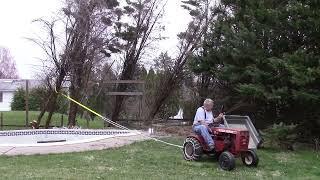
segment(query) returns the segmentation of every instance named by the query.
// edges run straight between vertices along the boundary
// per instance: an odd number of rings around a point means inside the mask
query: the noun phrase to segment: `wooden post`
[[[28,119],[29,112],[29,86],[28,88],[29,84],[28,81],[30,80],[26,80],[26,86],[25,84],[26,88],[25,101],[26,105],[25,103],[26,113],[25,125],[26,129],[28,126],[29,117]]]
[[[60,127],[63,127],[63,123],[64,119],[63,118],[63,113],[61,116],[61,120]]]
[[[87,127],[89,130],[89,120],[90,119],[86,118],[87,123]]]
[[[1,112],[0,117],[0,122],[1,130],[3,130],[3,112]]]
[[[143,109],[144,105],[143,107],[145,99],[145,98],[145,81],[142,85],[142,93],[143,93],[141,97],[141,105],[140,109],[141,107],[140,116],[141,121],[145,121],[144,116],[145,118],[144,110]]]
[[[113,96],[140,96],[138,99],[139,102],[137,104],[138,111],[136,115],[134,115],[135,119],[133,120],[139,120],[144,119],[143,110],[143,106],[145,89],[145,81],[139,80],[111,80],[104,83],[110,84],[114,84],[117,86],[120,84],[137,84],[142,85],[142,89],[140,91],[126,92],[128,91],[122,92],[106,92],[106,95]],[[104,122],[104,127],[107,127],[108,122]],[[127,121],[128,123],[130,122],[128,121]],[[137,89],[139,89],[138,87]],[[111,120],[113,120],[112,118]]]

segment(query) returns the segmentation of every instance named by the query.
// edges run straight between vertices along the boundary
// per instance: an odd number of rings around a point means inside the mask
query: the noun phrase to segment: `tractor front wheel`
[[[244,164],[247,166],[253,167],[252,166],[256,167],[258,165],[259,161],[259,159],[255,151],[250,149],[248,151],[244,152],[241,156],[241,157],[243,164]]]
[[[196,138],[192,137],[188,137],[185,141],[183,145],[183,149],[184,159],[190,161],[195,160],[199,160],[201,157],[203,153],[203,151],[202,147],[200,143]]]
[[[229,171],[235,168],[235,159],[233,154],[227,151],[225,151],[221,153],[219,157],[219,163],[220,167],[224,170],[228,170]]]

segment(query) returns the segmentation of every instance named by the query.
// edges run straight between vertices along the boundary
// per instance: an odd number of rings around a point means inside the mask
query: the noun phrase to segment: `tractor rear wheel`
[[[243,164],[245,164],[247,166],[257,166],[259,162],[259,159],[255,151],[251,149],[247,150],[249,151],[244,152],[241,156],[241,157]]]
[[[220,167],[224,170],[228,170],[229,171],[235,168],[235,159],[233,154],[227,151],[225,151],[221,153],[219,157],[219,163]]]
[[[195,160],[199,160],[201,157],[203,153],[203,149],[200,143],[196,138],[192,137],[188,137],[185,141],[183,145],[183,149],[184,159],[190,161]]]

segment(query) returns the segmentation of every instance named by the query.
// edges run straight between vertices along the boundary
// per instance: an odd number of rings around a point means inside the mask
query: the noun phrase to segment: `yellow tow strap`
[[[72,98],[71,97],[60,92],[58,92],[55,90],[58,94],[60,94],[68,99],[82,107],[87,110],[91,112],[101,118],[104,118],[102,115],[93,110],[77,101]]]
[[[101,118],[105,121],[119,128],[123,129],[130,130],[130,129],[123,126],[113,121],[106,118],[100,114],[86,106],[77,101],[69,96],[57,91],[55,88],[55,92],[62,95],[64,97],[77,104],[87,110],[91,112]],[[167,142],[153,137],[147,136],[142,134],[142,136],[145,136],[156,141],[161,142],[168,145],[173,146],[180,148],[184,148],[182,146],[170,143]]]

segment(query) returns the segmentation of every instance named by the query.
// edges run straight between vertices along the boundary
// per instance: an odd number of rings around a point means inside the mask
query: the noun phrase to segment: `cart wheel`
[[[203,151],[202,147],[200,143],[197,139],[192,137],[188,137],[185,141],[183,145],[183,149],[184,159],[189,161],[194,160],[199,160],[201,157],[203,153]]]
[[[227,151],[225,151],[221,153],[219,157],[219,163],[220,167],[224,170],[228,170],[229,171],[235,168],[235,159],[233,154]]]
[[[254,166],[256,167],[258,165],[259,161],[259,159],[255,151],[251,149],[247,150],[249,151],[244,152],[241,156],[241,157],[243,164],[245,164],[247,166]]]

